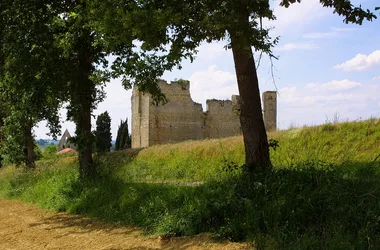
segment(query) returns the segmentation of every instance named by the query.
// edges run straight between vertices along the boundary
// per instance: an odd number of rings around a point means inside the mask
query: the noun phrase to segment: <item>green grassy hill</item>
[[[279,147],[275,150],[271,148],[271,158],[274,166],[273,170],[246,175],[241,166],[244,160],[242,137],[235,137],[216,140],[192,141],[175,144],[154,146],[144,149],[110,153],[97,159],[99,176],[95,179],[81,180],[78,176],[76,156],[52,156],[39,161],[35,171],[30,172],[10,166],[0,169],[0,195],[5,198],[12,198],[35,203],[43,207],[58,211],[65,211],[98,217],[102,219],[141,227],[150,233],[179,236],[208,232],[228,239],[249,241],[259,249],[380,249],[380,119],[300,128],[269,134],[269,138],[277,140]]]
[[[149,181],[153,182],[170,181],[178,181],[199,182],[217,179],[224,175],[229,166],[240,165],[244,164],[244,153],[243,138],[241,136],[219,139],[196,141],[189,141],[181,143],[153,146],[139,151],[113,152],[100,160],[103,169],[108,169],[111,173],[116,169],[120,177],[127,181]],[[374,161],[380,155],[380,120],[373,119],[368,121],[346,123],[330,124],[320,126],[299,128],[268,134],[269,138],[277,140],[279,147],[275,150],[271,149],[271,158],[273,165],[277,168],[292,168],[300,166],[311,165],[321,166],[328,165],[355,165]],[[132,160],[130,155],[135,155]]]

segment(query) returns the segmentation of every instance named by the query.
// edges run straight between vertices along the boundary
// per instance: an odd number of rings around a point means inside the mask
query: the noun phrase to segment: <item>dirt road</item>
[[[106,249],[110,250],[123,249],[139,250],[146,249],[177,249],[181,250],[194,249],[224,249],[228,250],[247,249],[252,249],[247,245],[227,242],[223,243],[217,243],[211,239],[209,235],[201,235],[194,237],[187,237],[166,239],[157,237],[145,237],[141,236],[141,231],[131,227],[126,227],[103,223],[96,220],[79,216],[69,215],[65,213],[55,213],[42,209],[30,204],[26,204],[16,201],[0,200],[0,249],[74,249]]]

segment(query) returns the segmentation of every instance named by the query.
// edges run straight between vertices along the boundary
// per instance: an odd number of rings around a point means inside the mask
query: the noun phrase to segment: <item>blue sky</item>
[[[277,20],[273,22],[265,22],[266,26],[274,27],[272,36],[280,36],[280,41],[274,50],[274,54],[280,58],[273,61],[274,84],[271,72],[271,64],[267,57],[263,57],[258,70],[261,91],[272,90],[278,90],[278,126],[281,130],[291,126],[314,125],[324,123],[337,117],[341,120],[354,120],[380,116],[380,18],[371,22],[366,22],[361,26],[343,23],[343,18],[333,13],[332,9],[323,8],[317,0],[305,0],[299,4],[293,4],[288,9],[278,6],[279,0],[274,0],[272,4]],[[175,70],[164,74],[163,78],[168,81],[181,78],[190,80],[190,89],[193,100],[204,105],[207,98],[230,99],[232,94],[238,94],[236,79],[231,51],[223,50],[224,42],[201,45],[196,60],[192,63],[184,61],[182,70]],[[117,128],[121,119],[131,119],[131,92],[123,89],[119,80],[112,80],[106,87],[107,97],[105,101],[98,106],[95,115],[99,114],[107,110],[110,114],[112,121],[112,133],[115,140]],[[356,0],[351,3],[373,10],[376,5],[380,5],[377,0]],[[35,129],[36,138],[48,138],[47,134],[46,122],[41,122]],[[70,122],[63,122],[62,127],[62,132],[67,128],[73,134],[76,126]],[[61,111],[61,118],[65,121],[65,110]]]

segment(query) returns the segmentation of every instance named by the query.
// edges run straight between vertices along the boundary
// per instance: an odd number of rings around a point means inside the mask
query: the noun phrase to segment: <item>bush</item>
[[[50,145],[46,147],[43,153],[43,158],[51,158],[55,157],[58,150],[56,145]]]
[[[43,154],[42,153],[41,148],[37,145],[39,144],[35,144],[34,151],[35,156],[35,160],[37,161],[41,159]]]

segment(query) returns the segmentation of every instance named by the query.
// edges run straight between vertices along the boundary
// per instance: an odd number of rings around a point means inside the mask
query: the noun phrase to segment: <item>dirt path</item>
[[[187,237],[166,239],[156,238],[149,238],[141,236],[141,231],[130,227],[124,227],[111,224],[106,224],[93,219],[61,213],[55,213],[42,209],[30,204],[26,204],[16,201],[0,200],[0,249],[70,249],[106,249],[110,250],[123,249],[139,250],[146,249],[177,249],[181,250],[194,249],[224,249],[228,250],[243,249],[252,249],[247,245],[227,242],[223,243],[217,243],[211,239],[209,235],[201,235],[194,237]]]

